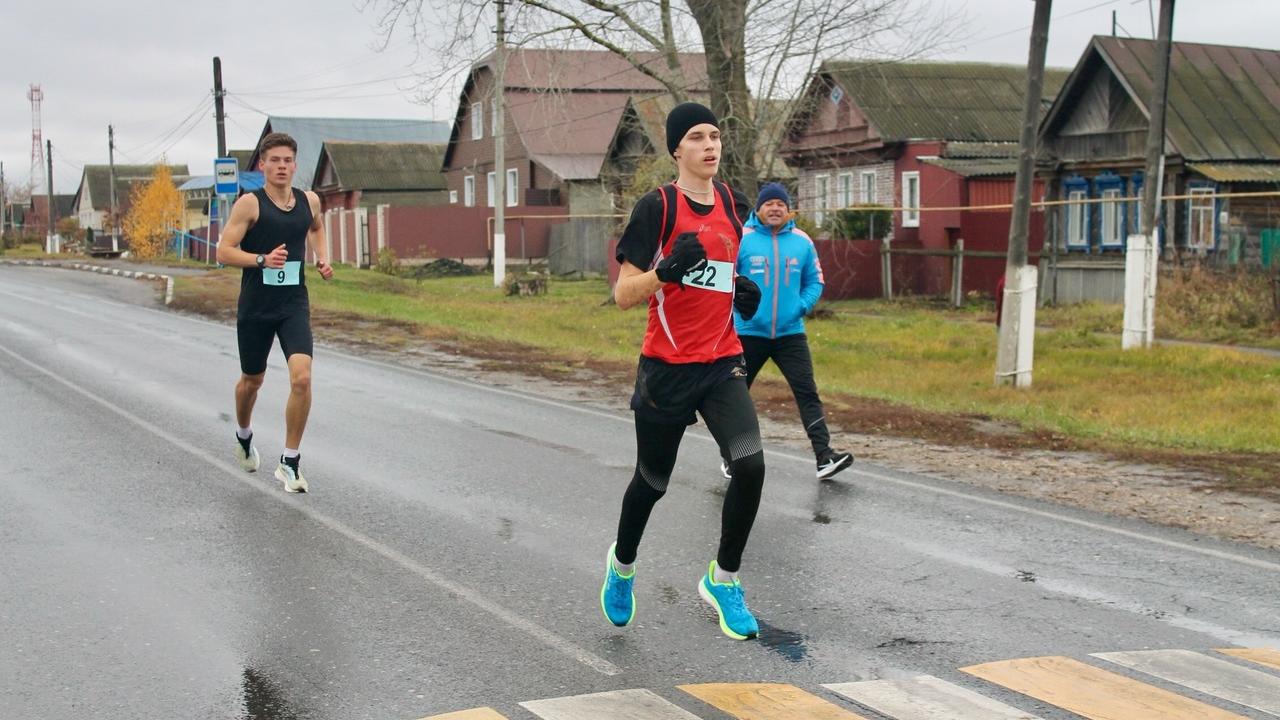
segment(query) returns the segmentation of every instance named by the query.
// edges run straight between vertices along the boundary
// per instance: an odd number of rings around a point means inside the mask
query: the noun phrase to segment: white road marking
[[[42,367],[0,344],[0,351],[26,366],[105,408],[142,429],[219,469],[238,482],[290,507],[331,530],[404,568],[440,590],[453,594],[499,620],[539,641],[548,647],[604,675],[616,675],[622,672],[620,668],[527,619],[485,598],[482,593],[454,581],[398,551],[289,496],[275,490],[275,486],[256,481],[236,467],[205,450],[176,436],[68,379]]]
[[[901,679],[866,681],[822,685],[828,689],[896,720],[1041,720],[1036,716],[967,689],[928,675]]]
[[[1188,650],[1171,649],[1127,652],[1095,653],[1092,656],[1178,684],[1211,696],[1280,716],[1280,677]]]
[[[525,702],[519,704],[544,720],[671,720],[699,720],[696,716],[663,699],[649,690],[635,689]]]

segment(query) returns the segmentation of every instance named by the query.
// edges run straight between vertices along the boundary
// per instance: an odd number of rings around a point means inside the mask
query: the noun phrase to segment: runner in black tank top
[[[289,370],[291,390],[286,409],[286,433],[284,448],[275,475],[289,492],[308,492],[308,483],[301,473],[299,448],[310,409],[313,343],[304,270],[309,240],[319,275],[326,280],[332,277],[326,238],[319,216],[320,202],[316,194],[292,188],[297,146],[291,136],[271,132],[259,146],[259,163],[267,186],[236,200],[218,243],[218,262],[243,269],[237,309],[237,333],[242,375],[234,391],[238,427],[235,453],[243,469],[254,473],[261,463],[252,441],[251,416],[264,377],[272,344],[278,338]]]

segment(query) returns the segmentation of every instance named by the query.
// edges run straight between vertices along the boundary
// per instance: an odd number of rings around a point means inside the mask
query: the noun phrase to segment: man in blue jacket
[[[791,200],[785,187],[779,183],[767,183],[761,189],[752,214],[744,225],[743,237],[736,263],[736,272],[753,280],[763,293],[758,310],[752,318],[746,319],[734,311],[735,328],[743,346],[749,387],[767,360],[773,360],[790,386],[816,457],[818,478],[825,481],[852,464],[853,454],[833,450],[814,378],[812,362],[805,332],[804,317],[815,306],[823,291],[824,281],[816,250],[810,237],[795,225],[790,209]],[[722,462],[721,473],[730,478],[729,467]]]

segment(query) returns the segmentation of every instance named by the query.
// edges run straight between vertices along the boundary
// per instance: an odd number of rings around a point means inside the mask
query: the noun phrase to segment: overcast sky
[[[390,48],[379,53],[374,14],[360,11],[358,0],[312,0],[293,2],[230,0],[212,4],[151,0],[105,1],[47,0],[40,2],[6,2],[0,25],[0,156],[8,182],[25,182],[31,164],[31,111],[27,85],[38,82],[43,88],[42,136],[53,143],[55,191],[75,191],[84,163],[107,163],[107,125],[116,127],[116,163],[151,162],[163,153],[171,163],[187,163],[194,174],[210,174],[217,141],[212,108],[212,56],[221,56],[227,97],[227,139],[230,149],[253,147],[268,113],[286,115],[452,119],[457,87],[432,102],[422,99],[415,73],[437,74],[437,63],[419,54],[405,36],[392,38]],[[962,12],[968,21],[936,58],[1025,64],[1033,3],[1029,0],[935,0]],[[1265,47],[1280,45],[1271,35],[1280,25],[1280,2],[1253,0],[1181,0],[1173,31],[1176,40]],[[1049,46],[1049,65],[1072,67],[1091,35],[1111,32],[1111,11],[1117,12],[1122,34],[1149,38],[1152,26],[1148,0],[1056,0]]]

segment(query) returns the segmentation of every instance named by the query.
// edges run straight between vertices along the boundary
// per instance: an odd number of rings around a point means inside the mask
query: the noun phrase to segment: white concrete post
[[[1126,253],[1122,349],[1149,348],[1154,340],[1154,307],[1157,258],[1157,245],[1148,234],[1129,235]]]
[[[1012,385],[1019,388],[1031,386],[1032,377],[1038,272],[1036,266],[1026,265],[1018,268],[1011,277],[1007,276],[1001,317],[996,375],[995,380],[997,385]]]

